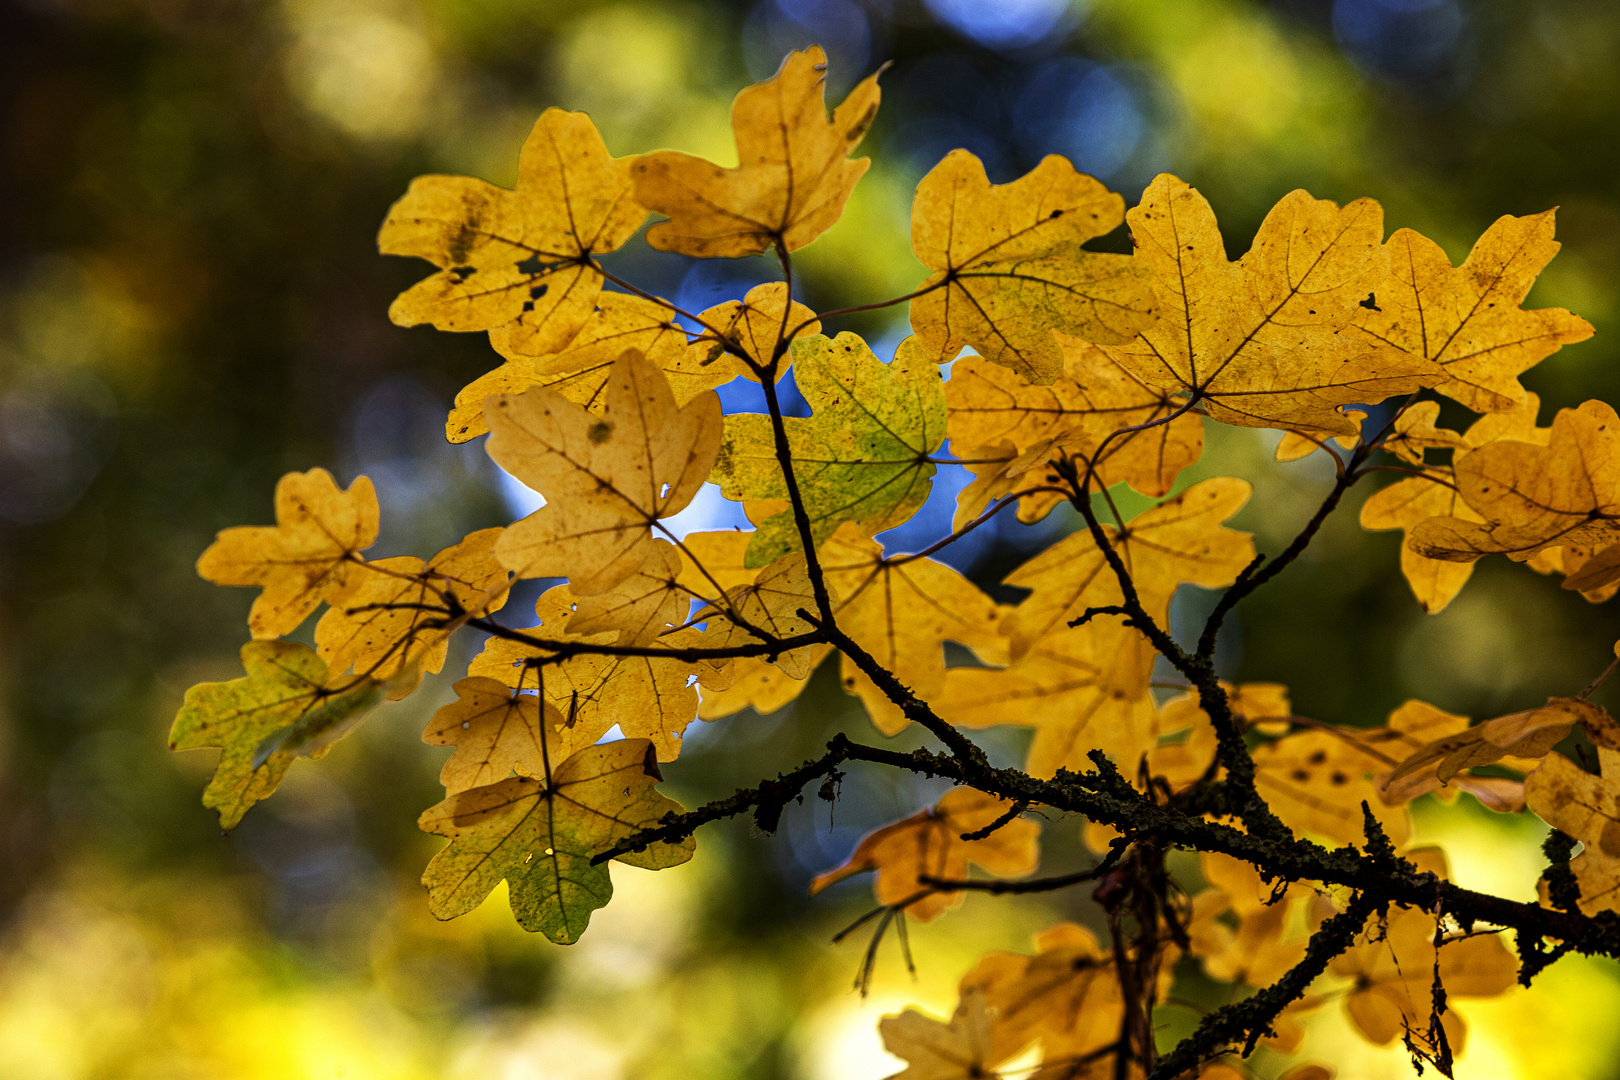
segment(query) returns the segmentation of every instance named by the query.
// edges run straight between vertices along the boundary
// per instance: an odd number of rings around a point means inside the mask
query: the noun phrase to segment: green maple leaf
[[[946,402],[937,359],[913,337],[900,344],[894,363],[884,364],[856,334],[845,332],[832,339],[819,335],[794,341],[792,349],[797,382],[814,415],[784,420],[798,484],[818,547],[842,522],[856,521],[869,536],[904,523],[922,506],[929,493],[936,466],[928,459],[946,437]],[[710,479],[720,484],[727,499],[754,501],[790,498],[776,453],[770,418],[759,413],[726,417],[720,454]],[[792,512],[785,510],[762,521],[748,548],[744,565],[759,568],[802,546]]]
[[[246,643],[240,653],[247,675],[233,681],[198,684],[189,690],[171,728],[170,749],[221,748],[221,759],[203,797],[204,805],[219,810],[221,828],[232,829],[251,806],[273,793],[295,757],[321,757],[333,742],[349,731],[382,698],[386,685],[369,678],[349,679],[340,687],[327,687],[327,665],[307,645],[271,639]]]
[[[618,841],[682,806],[653,789],[661,777],[652,743],[642,738],[589,746],[553,767],[548,752],[559,733],[547,726],[541,777],[518,776],[456,793],[423,813],[418,824],[423,830],[452,838],[452,843],[436,855],[423,874],[432,914],[441,919],[452,919],[476,908],[503,878],[509,882],[509,901],[519,924],[560,944],[574,943],[585,930],[592,912],[610,901],[612,889],[607,863],[592,865],[592,858]],[[646,869],[660,869],[688,861],[696,847],[693,837],[677,843],[655,843],[642,851],[619,855],[617,860]]]

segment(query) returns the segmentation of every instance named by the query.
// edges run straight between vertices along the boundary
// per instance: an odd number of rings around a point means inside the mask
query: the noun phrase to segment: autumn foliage
[[[561,944],[576,941],[611,895],[610,860],[658,870],[690,859],[702,824],[742,814],[773,831],[785,804],[813,790],[830,800],[853,760],[955,781],[939,803],[876,831],[812,889],[873,871],[876,929],[945,917],[966,893],[1093,889],[1111,936],[1065,922],[1041,932],[1029,953],[989,953],[962,977],[960,1008],[945,1021],[908,1011],[880,1025],[908,1080],[989,1077],[1015,1060],[1057,1077],[1239,1077],[1257,1043],[1289,1051],[1309,1010],[1341,1007],[1370,1042],[1398,1040],[1445,1074],[1467,1035],[1449,1000],[1498,994],[1570,951],[1620,956],[1620,726],[1586,699],[1611,669],[1540,708],[1479,722],[1415,700],[1372,729],[1294,715],[1285,686],[1218,680],[1214,650],[1226,615],[1298,557],[1351,486],[1376,472],[1395,477],[1362,505],[1365,528],[1405,530],[1399,570],[1426,611],[1445,608],[1482,555],[1505,554],[1597,603],[1620,589],[1620,417],[1599,400],[1542,419],[1517,376],[1592,327],[1568,311],[1520,306],[1556,249],[1552,212],[1496,221],[1460,267],[1409,228],[1387,237],[1380,205],[1284,195],[1234,262],[1209,203],[1188,182],[1161,174],[1133,206],[1056,155],[1003,186],[967,150],[952,151],[917,186],[910,229],[926,276],[909,295],[819,315],[792,299],[793,254],[836,224],[868,161],[852,157],[880,104],[875,74],[828,114],[822,52],[811,48],[735,99],[736,167],[669,151],[614,159],[587,115],[547,110],[522,148],[515,192],[467,177],[421,176],[386,216],[379,247],[438,267],[393,303],[395,323],[486,333],[504,362],[458,394],[445,433],[459,443],[487,432],[490,457],[547,500],[538,512],[432,555],[369,559],[379,505],[366,477],[342,490],[323,469],[286,475],[276,489],[276,525],[226,529],[197,565],[211,582],[257,588],[240,680],[194,686],[173,726],[172,746],[223,751],[203,800],[229,829],[302,757],[316,758],[382,702],[407,696],[446,662],[448,637],[470,627],[487,640],[422,738],[453,750],[420,828],[449,840],[423,874],[434,915],[461,916],[505,880],[517,921]],[[656,790],[690,723],[786,706],[835,652],[842,682],[886,737],[921,724],[937,748],[902,752],[838,735],[819,759],[692,811]],[[1251,494],[1238,476],[1177,484],[1202,453],[1207,422],[1281,430],[1280,461],[1324,452],[1338,479],[1295,542],[1269,561],[1229,522]],[[1539,905],[1513,902],[1450,884],[1443,851],[1411,845],[1410,802],[1461,793],[1498,812],[1534,811],[1553,827]],[[687,312],[620,279],[598,261],[638,232],[655,248],[706,259],[775,252],[784,278],[702,312]],[[1001,604],[934,554],[1006,510],[1031,525],[1066,503],[1085,523],[1005,576],[1024,600]],[[1156,1046],[1153,1013],[1188,956],[1232,994],[1175,1048]],[[875,536],[915,515],[947,460],[972,470],[951,531],[920,552],[889,553]],[[675,535],[666,525],[710,481],[743,506],[755,529]],[[912,333],[886,361],[856,334],[822,329],[851,311],[908,303]],[[1078,827],[1098,857],[1092,867],[1036,878],[1042,829]],[[1182,584],[1226,590],[1192,648],[1169,635],[1171,598]],[[1022,769],[995,768],[968,732],[1005,724],[1034,728]],[[762,385],[767,413],[724,415],[715,388],[740,377]],[[513,580],[563,577],[529,613],[503,610]],[[810,415],[784,416],[776,386],[791,368]],[[1199,852],[1201,882],[1172,880],[1167,852]],[[1124,222],[1135,250],[1123,256],[1086,247]],[[1597,770],[1560,752],[1573,732],[1597,746]],[[1116,509],[1120,484],[1157,503],[1127,520]],[[284,639],[324,604],[310,647]],[[1292,1080],[1332,1075],[1303,1061]]]

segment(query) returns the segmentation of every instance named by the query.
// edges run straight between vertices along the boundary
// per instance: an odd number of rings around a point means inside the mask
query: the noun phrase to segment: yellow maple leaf
[[[617,292],[603,292],[583,329],[560,352],[530,355],[513,345],[513,326],[490,331],[491,343],[508,361],[460,390],[445,427],[448,440],[462,443],[488,431],[482,404],[486,397],[544,386],[592,412],[601,413],[605,404],[605,389],[613,362],[627,350],[638,350],[667,377],[677,405],[684,405],[701,392],[721,386],[739,376],[756,381],[749,365],[707,328],[691,341],[668,302]],[[770,282],[752,288],[742,301],[727,301],[699,313],[698,319],[762,366],[771,363],[777,332],[797,329],[795,338],[817,334],[820,325],[810,310],[797,302],[784,314],[785,283]],[[779,378],[789,366],[785,358],[778,368]]]
[[[492,636],[469,666],[468,675],[490,677],[515,690],[535,690],[563,716],[565,727],[576,733],[571,737],[581,744],[595,742],[617,724],[626,736],[650,739],[662,761],[675,760],[681,749],[681,734],[695,716],[699,697],[691,682],[712,669],[672,657],[578,654],[556,661],[551,650],[524,642]],[[569,586],[558,586],[542,594],[535,604],[540,624],[522,631],[544,641],[609,645],[616,641],[617,628],[588,635],[572,634],[566,629],[575,612],[576,600]],[[672,648],[691,648],[697,643],[698,631],[689,629],[663,635],[658,642]]]
[[[614,362],[601,415],[593,414],[544,387],[485,400],[491,434],[487,450],[500,466],[548,499],[547,505],[507,528],[496,547],[497,557],[520,577],[568,577],[579,596],[607,591],[643,566],[651,548],[653,524],[684,509],[704,482],[719,452],[722,413],[718,397],[709,391],[677,409],[665,375],[639,354],[630,351]]]
[[[1155,747],[1155,709],[1147,688],[1155,653],[1139,633],[1114,621],[1048,633],[1006,668],[956,667],[947,671],[942,694],[931,700],[942,717],[961,727],[978,728],[1008,724],[1034,727],[1035,733],[1023,768],[1040,779],[1053,776],[1060,767],[1081,773],[1095,768],[1087,755],[1092,749],[1106,752],[1127,776],[1135,776],[1142,757]]]
[[[1367,499],[1360,512],[1361,527],[1374,531],[1401,529],[1408,540],[1413,529],[1432,518],[1454,517],[1465,521],[1484,522],[1459,493],[1453,466],[1470,451],[1503,438],[1546,445],[1551,429],[1536,427],[1539,399],[1529,392],[1513,410],[1481,416],[1463,435],[1433,425],[1440,409],[1437,402],[1420,402],[1401,413],[1384,445],[1399,456],[1426,469],[1425,475],[1407,477],[1379,490]],[[1472,563],[1430,558],[1416,551],[1410,543],[1403,543],[1399,560],[1403,576],[1426,613],[1439,613],[1455,598],[1472,574]],[[1424,451],[1430,448],[1453,448],[1452,466],[1423,466]]]
[[[456,750],[444,764],[439,777],[447,795],[500,782],[512,776],[542,777],[548,752],[564,759],[595,741],[581,741],[587,730],[577,726],[569,728],[555,707],[534,694],[515,694],[499,681],[485,677],[467,677],[454,684],[458,699],[440,708],[426,726],[421,739],[430,745],[453,746]]]
[[[734,587],[754,583],[762,569],[746,566],[746,553],[753,533],[739,529],[719,531],[689,533],[679,545],[682,562],[680,583],[695,595],[715,600]]]
[[[538,777],[519,776],[454,794],[420,815],[419,828],[452,839],[427,865],[421,881],[429,889],[429,909],[437,918],[450,920],[476,908],[503,879],[509,883],[508,899],[519,924],[562,944],[574,943],[584,931],[592,911],[605,905],[613,895],[608,866],[590,861],[620,839],[683,807],[653,788],[662,779],[651,744],[638,738],[583,748],[565,759],[553,759],[547,744],[550,730],[542,726],[543,772]],[[657,842],[638,852],[618,855],[616,860],[647,869],[661,869],[690,860],[695,847],[692,837],[678,843]]]
[[[1222,477],[1204,481],[1129,520],[1123,531],[1105,525],[1105,531],[1131,575],[1145,610],[1164,626],[1170,599],[1178,585],[1191,582],[1212,589],[1230,584],[1255,555],[1251,535],[1222,525],[1246,503],[1252,487],[1242,479]],[[1008,616],[1002,628],[1017,655],[1040,638],[1082,615],[1087,608],[1120,604],[1123,598],[1117,577],[1088,531],[1082,529],[1051,546],[1005,578],[1005,584],[1033,590]]]
[[[1252,986],[1263,987],[1272,985],[1304,957],[1309,934],[1304,922],[1305,907],[1315,894],[1307,884],[1266,881],[1253,865],[1223,854],[1205,852],[1200,855],[1200,870],[1210,889],[1193,898],[1193,917],[1188,928],[1192,955],[1199,957],[1209,976],[1223,982],[1243,981]],[[1228,915],[1237,921],[1235,930],[1219,920]]]
[[[1605,730],[1604,721],[1612,728],[1613,722],[1602,709],[1580,699],[1553,697],[1545,706],[1502,716],[1444,736],[1423,746],[1402,761],[1384,783],[1387,798],[1411,798],[1435,787],[1448,785],[1462,771],[1512,759],[1508,763],[1519,768],[1530,767],[1531,760],[1542,758],[1569,733],[1576,721],[1598,730]]]
[[[784,282],[768,282],[751,288],[741,301],[726,301],[702,312],[700,318],[705,328],[693,341],[693,347],[703,349],[704,363],[717,364],[756,383],[760,381],[751,368],[738,357],[724,350],[723,340],[737,345],[752,363],[762,369],[775,364],[778,381],[787,373],[792,357],[791,350],[784,349],[779,357],[776,350],[781,342],[816,336],[820,333],[820,324],[812,310],[796,301],[786,304],[789,289]]]
[[[529,353],[554,352],[567,344],[588,320],[604,280],[592,256],[617,249],[636,232],[647,213],[632,197],[628,160],[611,158],[588,115],[552,108],[539,117],[520,153],[517,190],[511,191],[471,177],[432,175],[418,177],[389,213],[377,240],[382,253],[426,258],[442,269],[399,296],[390,308],[390,319],[402,326],[430,323],[440,330],[469,331],[487,330],[513,324],[508,337]]]
[[[1035,937],[1035,955],[1000,952],[987,953],[961,981],[961,994],[981,993],[993,1012],[992,1030],[995,1058],[1009,1058],[1039,1039],[1045,1059],[1083,1055],[1118,1040],[1123,1003],[1112,956],[1100,946],[1092,931],[1069,921],[1052,926]],[[1161,979],[1168,975],[1161,966]]]
[[[676,548],[666,540],[653,539],[645,562],[637,571],[605,592],[577,598],[575,612],[565,627],[570,634],[587,636],[607,631],[616,631],[618,645],[647,645],[672,628],[685,622],[694,596],[678,581],[684,565]]]
[[[318,653],[334,675],[351,669],[382,681],[411,670],[390,689],[390,697],[403,697],[416,687],[423,672],[438,672],[446,660],[453,610],[484,617],[505,605],[509,573],[494,557],[493,548],[503,530],[495,528],[474,532],[425,563],[415,557],[405,556],[357,564],[353,570],[354,584],[331,606],[316,625],[315,638]]]
[[[1178,408],[1166,392],[1148,387],[1094,345],[1069,335],[1055,334],[1063,361],[1063,374],[1047,385],[1035,384],[1014,371],[971,354],[957,359],[944,389],[948,408],[947,434],[960,459],[1003,458],[999,461],[967,465],[979,478],[958,498],[957,527],[981,511],[988,502],[1019,488],[1021,478],[1044,480],[1048,461],[1062,456],[1095,462],[1096,476],[1102,487],[1125,482],[1144,494],[1160,496],[1170,489],[1180,471],[1199,459],[1203,446],[1202,418],[1191,412],[1144,430],[1114,437],[1097,458],[1102,443],[1119,430],[1163,420]],[[1004,457],[993,448],[1010,447]],[[1021,521],[1032,517],[1021,510]],[[1044,504],[1048,509],[1060,495]]]
[[[1322,437],[1357,434],[1357,425],[1340,410],[1346,404],[1370,404],[1440,382],[1445,376],[1439,365],[1343,333],[1355,320],[1360,301],[1381,284],[1389,265],[1382,243],[1382,211],[1376,202],[1363,198],[1344,207],[1297,190],[1284,197],[1266,216],[1249,251],[1237,262],[1228,262],[1215,216],[1201,193],[1173,176],[1162,174],[1145,190],[1142,202],[1128,214],[1138,262],[1154,271],[1160,320],[1127,344],[1104,346],[1110,355],[1150,386],[1194,396],[1215,420],[1242,426],[1284,428]]]
[[[993,1020],[981,994],[969,992],[962,996],[956,1012],[948,1022],[940,1021],[915,1009],[884,1017],[878,1027],[887,1050],[908,1063],[908,1068],[890,1076],[886,1080],[994,1080],[999,1075],[994,1068],[1000,1061],[995,1057],[991,1025]]]
[[[1051,154],[1026,176],[1004,185],[991,185],[977,156],[961,148],[948,154],[918,185],[912,208],[912,249],[931,273],[910,306],[911,325],[924,345],[948,359],[966,346],[1036,383],[1050,383],[1063,372],[1063,362],[1053,330],[1100,342],[1124,342],[1155,320],[1149,277],[1129,257],[1085,251],[1082,244],[1115,228],[1123,216],[1124,200],[1091,177],[1078,173],[1067,159]]]
[[[1005,663],[1007,643],[997,630],[1004,609],[956,570],[932,559],[906,556],[886,557],[881,544],[861,535],[854,524],[846,524],[821,548],[821,563],[827,581],[841,599],[834,612],[838,627],[923,700],[936,700],[944,689],[946,677],[944,642],[953,641],[970,648],[985,663]],[[911,723],[901,711],[848,657],[843,658],[841,678],[845,690],[860,697],[878,730],[894,736]]]
[[[1409,535],[1408,545],[1425,557],[1469,563],[1486,554],[1501,553],[1516,561],[1527,561],[1547,548],[1577,546],[1598,550],[1620,540],[1620,418],[1609,404],[1590,400],[1577,409],[1562,409],[1554,419],[1546,446],[1503,438],[1464,455],[1454,467],[1458,491],[1484,524],[1455,516],[1432,518],[1418,525]],[[1579,583],[1588,590],[1606,586],[1611,579],[1604,575],[1594,575]],[[1619,564],[1612,575],[1620,580]]]
[[[805,557],[802,552],[790,552],[759,571],[753,581],[728,589],[723,603],[700,610],[693,618],[692,622],[707,621],[699,642],[705,647],[721,648],[761,642],[755,628],[778,638],[787,638],[813,632],[816,626],[796,613],[801,610],[814,612],[817,606]],[[815,645],[808,644],[765,659],[793,679],[805,680],[821,655]],[[833,602],[837,604],[837,595],[829,584]]]
[[[1524,217],[1502,216],[1479,238],[1462,267],[1453,267],[1441,246],[1409,229],[1398,229],[1384,245],[1391,255],[1389,276],[1376,288],[1375,305],[1359,308],[1350,334],[1440,365],[1448,378],[1434,388],[1476,412],[1504,411],[1522,402],[1525,394],[1517,376],[1565,345],[1591,337],[1594,328],[1585,320],[1559,308],[1525,311],[1520,307],[1539,274],[1561,247],[1554,239],[1554,210]]]
[[[1287,430],[1279,441],[1274,451],[1274,460],[1280,463],[1287,463],[1301,459],[1326,446],[1325,440],[1318,435],[1291,430]],[[1361,440],[1359,435],[1339,435],[1333,439],[1341,448],[1351,449]],[[1347,419],[1359,428],[1368,414],[1361,410],[1345,409],[1343,413]]]
[[[731,665],[732,682],[723,688],[707,684],[702,687],[699,715],[704,720],[720,719],[752,706],[761,715],[772,713],[792,702],[807,686],[806,679],[832,649],[829,645],[807,646],[801,666],[806,677],[793,677],[766,658],[740,658]],[[754,583],[764,571],[746,566],[746,554],[754,533],[729,529],[725,531],[689,534],[682,543],[683,571],[681,583],[696,594],[712,598]],[[774,507],[760,517],[767,517],[776,511]]]
[[[866,835],[843,865],[814,877],[809,888],[812,895],[859,873],[875,871],[874,893],[879,904],[896,905],[923,893],[906,906],[905,913],[923,923],[962,903],[963,892],[929,892],[921,877],[955,880],[966,878],[969,862],[1000,878],[1018,878],[1034,872],[1039,859],[1039,824],[1019,818],[1009,822],[982,838],[964,841],[963,835],[985,829],[1013,808],[1010,802],[970,788],[953,788],[934,806]]]
[[[1426,451],[1430,449],[1467,450],[1471,445],[1470,440],[1454,431],[1436,426],[1440,411],[1440,403],[1433,401],[1419,401],[1401,410],[1394,419],[1390,432],[1382,439],[1381,447],[1413,465],[1424,465]],[[1529,410],[1530,424],[1534,424],[1535,408]]]
[[[788,54],[774,77],[744,89],[735,98],[731,114],[740,165],[729,169],[678,151],[659,151],[636,158],[632,167],[636,197],[645,206],[670,218],[649,228],[646,239],[653,248],[698,257],[737,257],[759,253],[779,242],[789,252],[809,244],[837,221],[854,186],[869,166],[869,159],[848,159],[872,123],[881,97],[875,73],[858,84],[829,118],[824,101],[826,55],[818,45]]]
[[[1316,835],[1343,844],[1365,844],[1362,803],[1366,801],[1389,838],[1397,847],[1405,844],[1410,834],[1410,818],[1403,806],[1390,806],[1379,797],[1379,782],[1391,763],[1382,756],[1374,756],[1346,729],[1318,729],[1299,732],[1253,750],[1256,787],[1278,818],[1299,835]]]
[[[1202,777],[1214,759],[1217,741],[1214,728],[1195,691],[1166,700],[1159,708],[1154,723],[1155,746],[1148,754],[1149,773],[1168,782],[1172,791],[1183,790]],[[1265,732],[1273,725],[1280,725],[1285,732],[1292,713],[1287,688],[1279,683],[1258,682],[1236,685],[1222,681],[1218,684],[1226,694],[1228,707],[1233,716],[1243,724]]]
[[[463,443],[488,431],[483,401],[494,394],[519,394],[535,387],[547,387],[567,400],[599,414],[603,409],[608,378],[614,362],[629,349],[638,351],[668,376],[677,404],[684,405],[692,397],[732,377],[712,383],[691,354],[686,333],[669,307],[653,300],[621,293],[603,292],[579,333],[560,351],[526,356],[511,346],[507,329],[491,330],[491,341],[508,362],[471,382],[459,392],[445,426],[449,442]]]
[[[197,571],[204,579],[220,585],[260,586],[263,590],[250,611],[249,626],[255,639],[274,638],[294,630],[323,601],[332,602],[354,583],[353,569],[362,560],[359,553],[375,541],[379,524],[379,511],[374,488],[368,477],[358,477],[347,491],[340,490],[327,470],[317,468],[305,473],[287,473],[278,482],[275,495],[276,527],[244,526],[224,529],[197,561]]]
[[[1601,911],[1620,911],[1620,751],[1600,743],[1596,750],[1601,775],[1592,773],[1559,753],[1549,753],[1525,779],[1526,805],[1550,825],[1584,843],[1583,851],[1569,862],[1580,889],[1579,908],[1590,915]]]
[[[1436,978],[1444,986],[1447,998],[1494,997],[1511,988],[1517,981],[1518,961],[1494,935],[1465,936],[1446,940],[1437,951],[1435,944],[1436,919],[1422,910],[1403,908],[1391,912],[1381,921],[1379,915],[1370,916],[1359,943],[1328,963],[1330,972],[1354,981],[1343,1001],[1354,1026],[1373,1044],[1388,1044],[1406,1032],[1423,1046],[1434,1008],[1433,989]],[[1452,1052],[1463,1051],[1467,1025],[1453,1008],[1439,1017]],[[1408,854],[1421,867],[1445,876],[1444,856],[1436,848]]]

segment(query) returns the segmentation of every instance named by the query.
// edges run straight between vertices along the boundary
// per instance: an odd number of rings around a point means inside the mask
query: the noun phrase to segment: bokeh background
[[[521,138],[546,105],[589,110],[616,154],[670,146],[730,161],[729,98],[796,46],[826,45],[834,94],[887,60],[882,113],[865,146],[875,161],[840,226],[803,254],[804,300],[821,309],[902,293],[922,278],[905,231],[911,187],[946,150],[965,145],[1003,182],[1057,151],[1133,198],[1162,169],[1190,179],[1213,200],[1235,258],[1270,204],[1295,186],[1341,202],[1365,194],[1460,257],[1495,217],[1558,206],[1563,249],[1530,301],[1575,309],[1599,330],[1527,376],[1547,411],[1620,391],[1614,331],[1620,303],[1620,18],[1605,0],[766,0],[759,3],[511,0],[5,0],[0,5],[0,1076],[31,1080],[94,1078],[868,1078],[894,1071],[875,1034],[876,1019],[912,1000],[945,1013],[958,978],[984,948],[1027,948],[1030,933],[1058,917],[1097,922],[1084,894],[1019,903],[982,897],[912,934],[916,979],[886,942],[865,1001],[849,988],[865,942],[829,939],[871,902],[861,881],[808,899],[808,878],[843,859],[861,833],[936,799],[939,786],[856,771],[835,811],[810,799],[770,838],[739,824],[707,830],[692,864],[656,875],[616,868],[617,899],[568,950],[516,929],[501,895],[450,925],[429,918],[416,877],[439,842],[415,831],[444,754],[416,741],[456,669],[380,714],[224,836],[199,800],[209,754],[169,755],[165,730],[188,684],[233,676],[250,593],[202,584],[191,565],[218,527],[267,521],[276,477],[316,465],[376,480],[385,522],[376,554],[428,554],[471,529],[506,522],[530,497],[471,446],[444,443],[442,419],[455,390],[497,361],[482,336],[393,328],[384,311],[426,265],[376,255],[374,231],[412,175],[439,170],[512,183]],[[1232,676],[1288,682],[1301,714],[1370,725],[1409,696],[1484,718],[1577,690],[1605,664],[1620,621],[1519,566],[1486,564],[1446,613],[1424,618],[1395,571],[1399,535],[1360,533],[1352,504],[1303,560],[1241,613],[1222,658]],[[1544,976],[1539,990],[1472,1007],[1468,1078],[1614,1076],[1620,985],[1613,964],[1571,960]],[[705,725],[667,775],[675,796],[698,801],[798,762],[837,729],[877,737],[825,669],[793,708]],[[1530,897],[1542,827],[1533,818],[1488,816],[1465,798],[1454,811],[1419,807],[1420,836],[1448,841],[1462,883]],[[1309,512],[1326,482],[1324,460],[1272,465],[1273,435],[1221,431],[1197,475],[1238,471],[1259,489],[1240,523],[1275,551]],[[731,297],[772,274],[759,260],[698,265],[637,242],[615,259],[619,271],[693,309]],[[1306,1048],[1351,1078],[1408,1075],[1402,1052],[1364,1049],[1330,1005]],[[1073,523],[1058,516],[1039,530],[1003,526],[952,557],[986,585]],[[959,477],[944,471],[937,500],[893,542],[911,548],[942,532]],[[1047,868],[1081,866],[1077,820],[1048,823]],[[1192,979],[1186,1003],[1164,1010],[1167,1039],[1221,999]],[[904,331],[891,312],[844,323],[891,348]],[[686,521],[698,527],[731,519],[709,498]],[[1177,599],[1184,624],[1209,602],[1197,593]],[[1019,733],[995,733],[994,752],[1016,755]]]

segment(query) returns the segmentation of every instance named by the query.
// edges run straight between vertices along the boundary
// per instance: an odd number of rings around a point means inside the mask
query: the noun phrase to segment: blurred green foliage
[[[1456,259],[1496,216],[1560,205],[1561,253],[1530,302],[1571,307],[1598,326],[1596,339],[1558,354],[1525,378],[1547,410],[1613,394],[1620,295],[1619,18],[1603,0],[1202,0],[970,3],[959,0],[764,0],[756,6],[488,0],[11,0],[0,8],[0,1040],[0,1075],[24,1077],[863,1077],[891,1071],[875,1039],[876,1017],[908,1001],[947,1009],[957,975],[986,947],[1021,948],[1052,917],[1094,918],[1082,896],[1018,904],[974,896],[964,912],[913,935],[922,980],[913,985],[887,950],[865,1007],[847,989],[861,946],[828,938],[868,903],[860,883],[806,899],[808,876],[841,860],[862,832],[938,797],[927,785],[857,771],[838,806],[795,806],[774,840],[737,825],[704,833],[697,861],[657,877],[615,869],[619,896],[571,951],[523,935],[497,899],[457,924],[433,923],[415,879],[438,842],[414,831],[415,814],[438,798],[438,760],[416,737],[452,679],[379,716],[223,838],[198,800],[208,755],[168,755],[164,735],[186,685],[233,675],[249,594],[204,585],[191,565],[218,527],[267,520],[275,478],[316,464],[374,476],[383,500],[382,554],[427,554],[471,529],[507,521],[502,485],[479,447],[443,443],[442,416],[456,389],[496,362],[484,339],[391,327],[386,305],[422,268],[375,255],[374,229],[412,175],[441,170],[511,183],[520,139],[545,105],[589,109],[617,154],[672,146],[727,161],[729,96],[791,48],[819,39],[832,54],[834,92],[891,58],[870,172],[841,226],[803,255],[807,302],[820,309],[903,292],[921,279],[904,227],[914,181],[948,148],[967,145],[1001,182],[1061,151],[1132,197],[1157,170],[1175,170],[1210,195],[1229,237],[1245,237],[1284,191],[1381,199],[1391,221],[1442,239]],[[1425,620],[1395,571],[1398,535],[1360,533],[1348,507],[1303,562],[1245,608],[1225,659],[1234,676],[1287,682],[1303,715],[1373,724],[1408,696],[1481,717],[1583,686],[1620,633],[1613,607],[1592,609],[1521,567],[1488,563],[1448,611]],[[1471,1059],[1495,1061],[1494,1076],[1610,1076],[1619,985],[1608,967],[1560,965],[1534,994],[1479,1006]],[[747,714],[707,727],[669,773],[671,794],[692,802],[795,764],[836,729],[872,733],[826,670],[796,706],[768,719]],[[1325,483],[1320,459],[1276,467],[1265,435],[1222,430],[1199,470],[1250,476],[1257,494],[1239,523],[1275,551],[1309,513]],[[1446,836],[1462,882],[1521,893],[1537,873],[1535,821],[1426,812],[1425,835]],[[769,275],[752,260],[704,269],[633,244],[618,266],[655,291],[714,303]],[[1404,1055],[1371,1055],[1327,1019],[1311,1037],[1347,1076],[1403,1075]],[[1030,551],[1011,527],[974,555],[973,576],[991,583]],[[1077,822],[1049,822],[1045,859],[1055,869],[1081,860]],[[882,314],[841,325],[893,345],[897,326]],[[1191,594],[1177,608],[1191,619],[1207,598]]]

